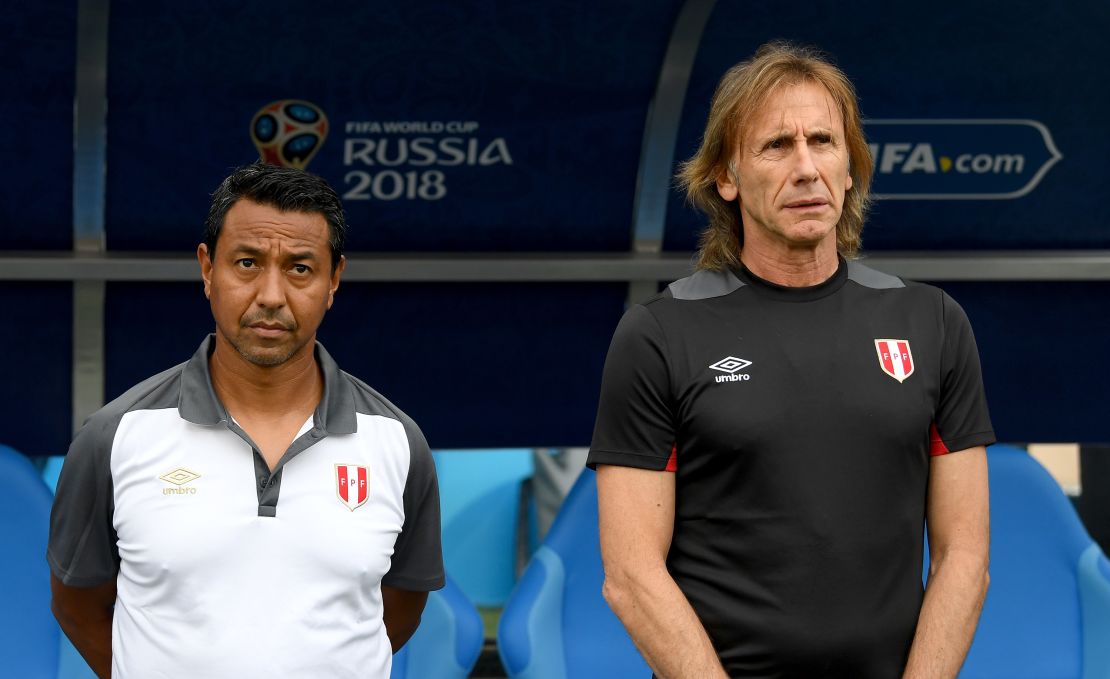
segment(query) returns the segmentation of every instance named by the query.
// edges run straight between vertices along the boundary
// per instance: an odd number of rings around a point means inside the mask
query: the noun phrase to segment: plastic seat
[[[522,481],[533,475],[532,449],[491,449],[493,450],[437,451],[433,453],[436,463],[441,503],[443,534],[443,555],[446,568],[467,597],[478,606],[493,607],[503,606],[514,585],[517,547],[517,527]]]
[[[988,448],[991,518],[991,582],[975,638],[959,677],[963,679],[1104,679],[1110,676],[1110,563],[1085,529],[1069,500],[1046,470],[1022,449],[1000,445]]]
[[[499,652],[508,676],[523,679],[597,679],[649,677],[652,673],[602,596],[604,576],[599,543],[596,474],[587,469],[580,476],[568,495],[541,547],[537,550],[505,606],[498,629]]]
[[[52,496],[39,473],[25,456],[6,446],[0,445],[0,582],[4,584],[3,604],[0,611],[0,674],[21,679],[54,679],[57,675],[60,632],[51,612],[50,571],[45,558]]]
[[[445,588],[430,593],[418,630],[393,659],[391,679],[465,679],[476,663],[484,641],[484,631],[478,611],[449,576]]]

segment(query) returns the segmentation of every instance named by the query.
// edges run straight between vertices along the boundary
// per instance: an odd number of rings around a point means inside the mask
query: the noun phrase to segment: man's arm
[[[981,446],[931,458],[926,512],[930,553],[930,569],[923,603],[903,679],[949,678],[957,675],[972,641],[989,583],[989,506],[987,465],[985,448]]]
[[[90,587],[76,587],[64,585],[56,576],[51,575],[52,611],[63,631],[100,679],[109,679],[111,674],[112,636],[113,611],[116,598],[116,580],[112,579],[101,585]]]
[[[383,616],[387,635],[390,641],[393,653],[397,653],[415,632],[419,625],[422,613],[428,597],[428,591],[414,591],[399,589],[383,585],[381,588],[383,601]]]
[[[667,570],[666,559],[673,533],[674,520],[675,482],[673,473],[614,466],[597,465],[597,477],[601,548],[605,572],[603,594],[648,663],[661,679],[710,679],[727,677],[705,630],[693,609]]]

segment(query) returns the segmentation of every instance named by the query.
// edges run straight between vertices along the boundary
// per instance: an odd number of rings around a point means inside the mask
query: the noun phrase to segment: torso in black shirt
[[[608,357],[590,463],[676,470],[676,518],[667,567],[701,619],[730,675],[741,677],[898,677],[904,667],[922,598],[921,566],[929,456],[993,442],[974,341],[963,310],[940,291],[842,261],[834,277],[813,288],[783,288],[746,272],[701,272],[673,284],[661,295],[629,310],[618,329]]]

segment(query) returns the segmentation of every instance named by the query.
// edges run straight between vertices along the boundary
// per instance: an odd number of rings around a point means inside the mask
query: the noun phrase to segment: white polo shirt
[[[324,397],[271,474],[251,438],[229,417],[212,390],[207,361],[214,341],[210,336],[187,362],[142,382],[93,415],[74,439],[60,478],[52,514],[48,560],[55,575],[66,585],[91,586],[116,578],[118,592],[113,623],[113,677],[149,679],[163,677],[289,677],[389,677],[392,655],[382,618],[381,584],[419,592],[443,587],[438,492],[434,466],[426,441],[413,421],[366,384],[341,371],[319,343],[315,351],[325,379]]]

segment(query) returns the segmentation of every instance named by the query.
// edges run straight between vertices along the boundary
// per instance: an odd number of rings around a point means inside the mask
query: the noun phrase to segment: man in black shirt
[[[903,281],[850,261],[858,248],[872,170],[854,90],[844,74],[813,51],[776,43],[728,71],[717,88],[701,148],[679,173],[692,201],[709,216],[696,273],[627,312],[616,332],[606,365],[590,464],[597,469],[606,597],[653,669],[662,677],[819,677],[870,678],[955,676],[970,644],[988,583],[988,500],[985,446],[993,441],[974,338],[961,307],[937,288]],[[922,533],[927,521],[931,560],[928,587],[921,589]]]

